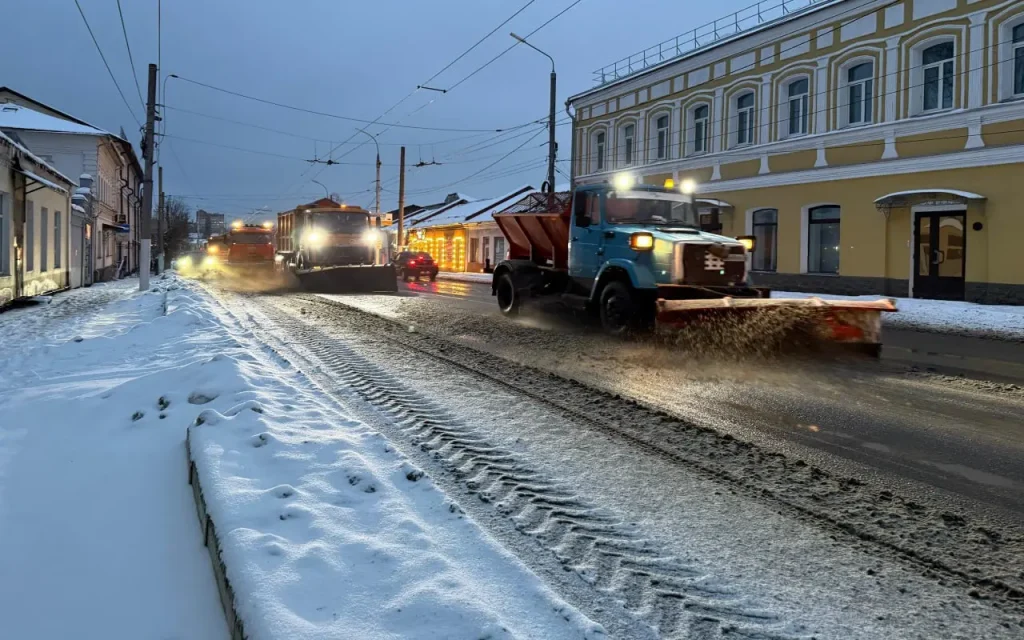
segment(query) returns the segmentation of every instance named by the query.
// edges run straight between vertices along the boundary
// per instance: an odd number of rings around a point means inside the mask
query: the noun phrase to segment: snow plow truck
[[[279,268],[291,270],[303,290],[322,293],[389,292],[397,291],[396,275],[389,256],[387,239],[381,228],[381,219],[362,208],[322,199],[278,214],[277,241],[277,261]]]
[[[663,187],[618,180],[612,183],[579,186],[569,192],[535,193],[494,217],[509,243],[508,257],[494,268],[491,291],[504,315],[517,314],[522,304],[534,298],[557,297],[569,306],[596,315],[607,334],[620,335],[648,329],[678,331],[693,327],[729,327],[747,323],[745,332],[770,331],[771,318],[789,319],[815,339],[854,345],[855,350],[878,356],[881,343],[881,312],[896,311],[893,302],[887,299],[865,301],[773,298],[769,289],[750,285],[748,274],[748,253],[753,250],[754,237],[733,238],[702,231],[692,197],[668,183]],[[770,320],[749,322],[757,314]]]

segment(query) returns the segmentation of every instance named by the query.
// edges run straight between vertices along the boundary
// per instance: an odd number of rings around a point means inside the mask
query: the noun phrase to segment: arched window
[[[636,153],[636,125],[632,123],[623,126],[620,130],[620,157],[622,166],[630,166],[634,164]]]
[[[846,70],[846,124],[850,125],[865,124],[871,123],[873,119],[873,88],[874,70],[872,62],[864,62],[851,67]]]
[[[670,146],[670,116],[667,114],[658,116],[655,120],[656,154],[656,160],[664,160],[668,159]]]
[[[735,100],[735,120],[736,124],[735,141],[736,146],[753,144],[754,140],[755,120],[755,96],[753,92],[747,92],[738,96]]]
[[[1024,96],[1024,22],[1013,28],[1012,34],[1013,66],[1013,94],[1015,97],[1020,96]]]
[[[593,165],[595,173],[605,170],[606,148],[607,144],[605,131],[599,131],[594,135],[593,144]]]
[[[708,153],[710,146],[710,107],[706,104],[701,104],[691,109],[690,114],[690,119],[691,123],[689,140],[687,141],[689,153],[694,154]]]
[[[765,271],[775,271],[777,267],[776,254],[777,256],[778,214],[777,209],[761,209],[753,212],[752,219],[752,231],[755,238],[755,244],[751,266],[752,270]]]
[[[786,87],[788,106],[788,136],[808,134],[809,106],[809,81],[806,77],[791,81]]]
[[[952,108],[955,84],[954,63],[954,44],[951,40],[930,46],[921,52],[921,64],[923,71],[923,91],[921,111],[926,112]]]
[[[840,243],[840,207],[833,205],[813,207],[808,212],[808,258],[807,262],[808,272],[815,273],[838,273],[839,269]]]

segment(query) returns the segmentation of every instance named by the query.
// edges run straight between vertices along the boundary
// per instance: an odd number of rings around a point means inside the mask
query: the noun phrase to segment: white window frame
[[[839,77],[839,91],[837,103],[838,115],[838,126],[842,128],[863,126],[875,123],[875,113],[879,106],[877,98],[879,65],[877,60],[872,57],[859,57],[846,62],[838,69]],[[856,85],[862,85],[862,102],[865,95],[870,96],[870,107],[861,122],[850,122],[849,114],[851,88]],[[849,78],[850,71],[865,64],[871,65],[872,72],[870,77],[865,79],[851,82]],[[870,85],[870,92],[866,89]]]
[[[701,155],[709,153],[711,148],[711,132],[712,104],[708,101],[702,101],[694,104],[689,107],[686,112],[687,127],[686,152],[686,156]],[[702,141],[703,149],[697,149],[697,126],[698,122],[703,122]],[[702,118],[697,119],[696,112],[702,108],[706,109],[708,113]]]
[[[618,157],[618,167],[630,167],[637,164],[637,121],[629,121],[623,123],[619,126]]]
[[[910,87],[911,91],[910,110],[910,115],[927,115],[951,110],[956,108],[956,102],[958,86],[957,80],[959,48],[957,38],[947,34],[927,39],[915,45],[911,50],[911,62]],[[925,51],[935,46],[950,43],[954,46],[952,57],[936,63],[929,64],[928,68],[939,67],[939,107],[926,109],[924,104],[925,96],[924,85],[926,70],[923,60],[923,55]],[[942,107],[942,87],[945,77],[945,67],[946,63],[952,63],[952,101],[950,107]]]
[[[45,272],[49,271],[49,211],[48,207],[42,206],[40,212],[40,218],[39,222],[40,232],[40,271]]]
[[[661,110],[654,113],[650,118],[651,126],[650,128],[653,132],[652,138],[654,142],[652,156],[652,160],[657,161],[663,161],[671,159],[672,153],[672,116],[671,111]],[[662,127],[658,124],[663,118],[666,126]]]
[[[64,229],[63,220],[63,213],[56,209],[53,213],[54,226],[53,224],[54,237],[53,268],[58,269],[63,267],[63,251],[62,242]]]
[[[802,235],[805,241],[802,259],[803,273],[823,275],[837,275],[841,274],[842,216],[842,207],[834,203],[822,203],[804,207],[802,211],[802,224],[804,228]],[[821,224],[828,224],[832,222],[823,222],[813,221],[811,215],[816,209],[833,208],[839,210],[835,222],[839,229],[838,259],[835,271],[829,271],[811,270],[810,258],[811,252],[811,244],[810,229],[812,225]],[[820,246],[819,248],[819,266],[820,264]]]
[[[1011,29],[1011,34],[1018,29],[1021,31],[1019,39],[1015,39],[1011,36],[1011,58],[1014,62],[1008,66],[1012,67],[1012,78],[1010,87],[1011,95],[1015,98],[1024,97],[1024,81],[1022,81],[1022,86],[1018,89],[1014,83],[1018,75],[1024,77],[1024,21],[1023,19]],[[1021,68],[1018,72],[1018,64]]]
[[[783,138],[787,138],[807,135],[810,131],[811,124],[810,119],[810,98],[812,91],[812,81],[809,75],[802,74],[788,78],[782,86],[785,96],[780,105],[780,120]],[[794,101],[796,102],[804,125],[803,130],[793,130],[792,111]],[[791,94],[792,86],[801,81],[806,82],[807,89],[805,93],[795,96]]]
[[[1013,31],[1017,28],[1024,28],[1024,14],[1019,14],[1003,22],[998,28],[998,79],[999,89],[998,100],[1003,101],[1024,99],[1024,92],[1015,92],[1014,81],[1016,64],[1016,53],[1024,47],[1024,41],[1018,42],[1013,42]]]
[[[9,204],[11,200],[10,194],[4,192],[0,192],[0,276],[6,276],[11,274],[11,253],[10,249],[12,245],[10,233],[11,224],[11,216]]]
[[[607,152],[608,146],[608,133],[606,128],[602,127],[592,131],[591,137],[591,158],[588,164],[591,168],[591,172],[595,173],[603,171],[607,169],[607,162],[608,156]],[[604,141],[599,143],[598,140],[600,136],[604,136]]]
[[[36,246],[35,219],[35,209],[33,201],[26,199],[25,204],[25,223],[23,232],[24,242],[23,253],[22,255],[25,272],[30,272],[34,271],[36,266],[35,255]]]
[[[758,95],[757,90],[752,88],[743,88],[731,95],[729,99],[730,111],[729,126],[729,148],[736,148],[752,146],[757,144],[758,122],[757,123]],[[746,132],[749,136],[749,140],[741,141],[739,134],[741,121],[739,103],[740,99],[749,95],[752,99],[751,105],[742,110],[747,113],[749,120]]]

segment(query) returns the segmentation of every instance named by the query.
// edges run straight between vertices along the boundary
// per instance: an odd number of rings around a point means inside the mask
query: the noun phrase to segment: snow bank
[[[996,305],[986,305],[964,302],[903,298],[896,298],[897,313],[883,313],[883,324],[890,327],[938,332],[964,334],[1012,340],[1024,340],[1024,306]],[[782,298],[786,297],[801,298],[815,296],[825,299],[878,299],[880,296],[849,296],[773,291],[772,296]]]
[[[455,281],[478,283],[485,283],[490,284],[493,278],[493,274],[487,273],[465,273],[443,272],[438,272],[438,278]]]

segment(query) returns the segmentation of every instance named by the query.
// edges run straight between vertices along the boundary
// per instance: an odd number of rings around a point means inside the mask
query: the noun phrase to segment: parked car
[[[428,276],[431,281],[435,280],[438,273],[438,266],[428,252],[413,252],[405,251],[399,253],[395,260],[396,272],[406,281],[413,279],[417,279],[425,275]]]

